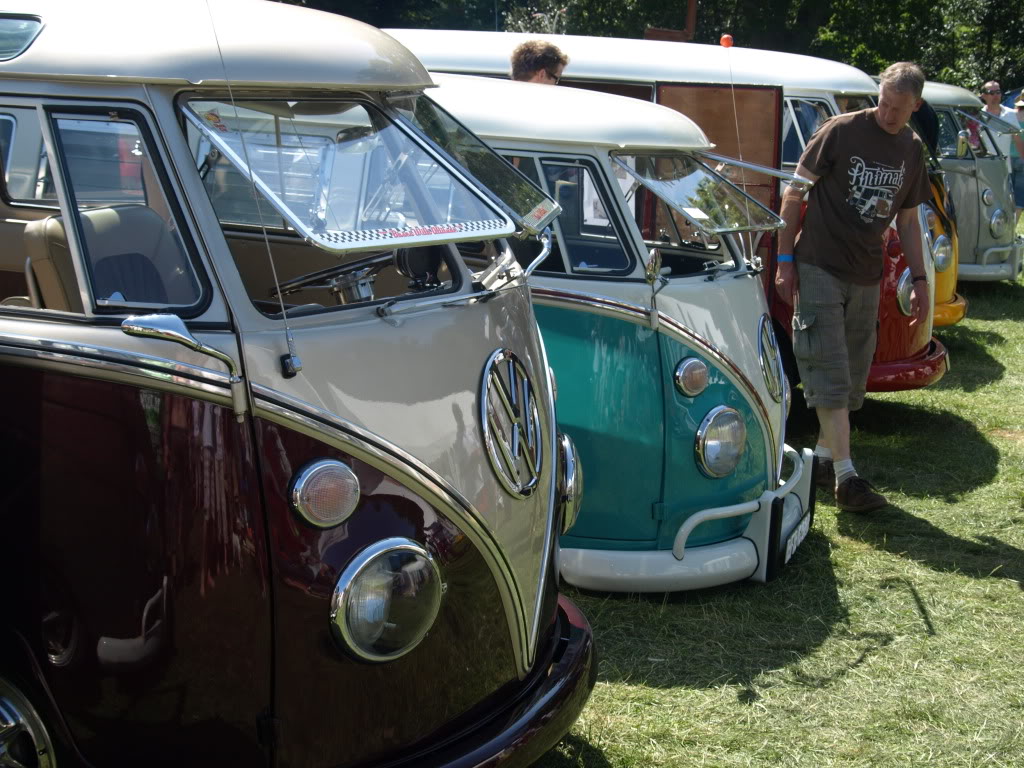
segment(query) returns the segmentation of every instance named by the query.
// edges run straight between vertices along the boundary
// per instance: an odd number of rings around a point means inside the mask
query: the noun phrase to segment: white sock
[[[832,456],[831,450],[826,446],[822,444],[818,443],[815,447],[813,451],[814,455],[822,459],[826,459],[831,460]]]
[[[836,461],[834,462],[834,466],[837,486],[849,477],[858,476],[853,464],[852,459],[846,459],[848,460]]]

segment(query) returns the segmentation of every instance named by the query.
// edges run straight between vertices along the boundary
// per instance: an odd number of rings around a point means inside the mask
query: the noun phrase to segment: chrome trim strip
[[[164,369],[169,373],[187,376],[205,381],[224,387],[229,387],[229,376],[219,371],[189,364],[176,360],[127,351],[122,349],[84,344],[57,339],[50,339],[7,333],[0,333],[0,345],[36,349],[43,353],[53,357],[63,356],[77,360],[81,360],[83,355],[101,357],[111,362],[132,366],[151,366]]]
[[[100,347],[34,339],[35,344],[10,344],[12,334],[0,334],[0,357],[8,357],[16,364],[47,369],[55,369],[81,376],[137,386],[147,386],[161,390],[182,393],[221,405],[232,405],[232,398],[227,377],[215,371],[170,360]]]
[[[512,635],[514,654],[520,676],[525,676],[532,664],[535,647],[530,641],[526,608],[514,573],[501,548],[483,524],[482,519],[471,503],[443,478],[417,459],[400,448],[326,410],[263,385],[251,384],[254,401],[254,416],[264,418],[325,442],[356,457],[382,471],[392,473],[418,493],[450,515],[481,553],[495,579]],[[541,578],[545,578],[547,571],[542,569]]]
[[[750,380],[738,366],[712,343],[665,314],[658,312],[659,327],[667,327],[678,341],[697,348],[723,368],[727,369],[740,383],[753,403],[769,438],[769,473],[775,472],[774,468],[780,459],[778,446],[779,438],[772,426],[769,413],[762,398]],[[551,306],[566,304],[586,307],[599,313],[615,317],[622,317],[637,324],[649,324],[650,309],[607,297],[560,289],[542,288],[531,286],[531,292],[536,303]]]

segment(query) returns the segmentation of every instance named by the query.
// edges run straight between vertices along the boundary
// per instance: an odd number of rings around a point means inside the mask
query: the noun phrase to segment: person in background
[[[1020,128],[1017,116],[1017,112],[1012,108],[1004,106],[1000,103],[1002,98],[1002,92],[999,82],[993,80],[985,83],[981,90],[980,97],[985,104],[984,111],[1008,123],[1015,128]],[[1024,157],[1024,142],[1019,135],[1002,134],[994,131],[995,140],[999,150],[1007,159],[1008,166],[1013,170],[1011,159],[1015,148],[1018,157]],[[1019,203],[1017,203],[1019,216]]]
[[[1024,141],[1019,134],[1011,145],[1011,163],[1012,179],[1016,216],[1016,220],[1019,224],[1021,214],[1024,209],[1024,145]],[[1024,97],[1015,101],[1016,115],[1018,124],[1024,126]]]
[[[513,52],[511,58],[511,79],[518,81],[557,85],[569,60],[567,56],[556,46],[543,40],[529,40],[518,46]]]
[[[780,234],[776,288],[783,301],[793,305],[793,347],[808,406],[815,408],[820,425],[815,482],[820,487],[831,487],[840,510],[863,513],[887,507],[887,499],[857,473],[851,457],[849,413],[861,407],[876,343],[879,285],[883,270],[882,236],[894,218],[912,276],[911,311],[913,324],[927,322],[930,301],[916,208],[931,195],[920,139],[906,124],[920,106],[925,77],[920,67],[907,61],[890,65],[881,76],[878,106],[837,116],[825,121],[810,138],[795,173],[815,183],[808,194],[806,216],[801,220],[802,191],[791,186],[784,192],[781,213],[786,225]]]

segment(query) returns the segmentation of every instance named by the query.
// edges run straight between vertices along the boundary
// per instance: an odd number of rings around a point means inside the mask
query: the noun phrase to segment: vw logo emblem
[[[484,441],[491,464],[503,487],[513,496],[520,499],[528,497],[537,488],[543,460],[541,424],[535,394],[524,365],[515,354],[506,349],[497,349],[490,357],[483,371],[481,398],[481,418]]]

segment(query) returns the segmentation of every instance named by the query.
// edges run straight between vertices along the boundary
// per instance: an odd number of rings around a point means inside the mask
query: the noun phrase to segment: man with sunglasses
[[[568,57],[556,46],[544,40],[529,40],[518,46],[513,52],[511,58],[511,76],[513,80],[553,85],[557,85],[568,62]]]
[[[987,81],[981,89],[980,97],[985,104],[984,111],[1019,129],[1018,119],[1015,109],[1001,105],[1002,93],[1000,85],[997,81]],[[996,133],[994,138],[998,148],[1007,160],[1008,167],[1013,171],[1011,163],[1011,144],[1016,146],[1018,156],[1024,156],[1024,143],[1018,133],[1013,135]]]

